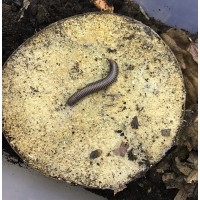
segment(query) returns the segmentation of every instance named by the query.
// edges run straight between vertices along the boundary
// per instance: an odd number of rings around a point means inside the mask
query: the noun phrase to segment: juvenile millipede
[[[108,59],[110,66],[110,70],[106,77],[95,82],[93,82],[85,86],[84,88],[80,89],[72,95],[72,96],[68,98],[67,103],[69,106],[73,106],[75,104],[81,99],[88,95],[98,91],[104,89],[110,85],[117,80],[118,72],[118,66],[116,62],[114,60]]]

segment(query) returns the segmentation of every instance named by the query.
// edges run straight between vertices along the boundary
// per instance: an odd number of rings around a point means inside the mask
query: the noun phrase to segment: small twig
[[[147,20],[150,20],[150,17],[149,17],[141,6],[139,6],[139,8],[141,12],[145,17]]]

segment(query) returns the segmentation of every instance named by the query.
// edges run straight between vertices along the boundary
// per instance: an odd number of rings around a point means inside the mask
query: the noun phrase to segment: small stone
[[[94,159],[100,157],[102,153],[102,150],[98,149],[93,151],[90,153],[90,159]]]

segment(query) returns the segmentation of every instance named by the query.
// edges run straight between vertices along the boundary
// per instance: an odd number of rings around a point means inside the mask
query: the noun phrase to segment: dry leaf
[[[185,111],[186,121],[187,122],[185,126],[183,128],[179,136],[179,139],[178,144],[181,145],[186,145],[189,151],[193,150],[197,150],[198,146],[198,105],[196,104],[189,109]]]
[[[189,174],[187,178],[185,178],[185,181],[188,183],[193,183],[197,182],[198,178],[198,156],[196,152],[190,152],[190,154],[187,160],[189,162],[193,165],[193,169],[191,173]]]
[[[187,94],[186,101],[186,108],[187,108],[193,104],[197,103],[198,97],[198,66],[191,54],[187,51],[187,47],[189,46],[190,42],[189,37],[184,31],[177,29],[171,28],[165,33],[161,34],[162,38],[171,49],[175,55],[182,69],[185,85]]]
[[[179,158],[177,157],[175,158],[176,166],[180,172],[184,174],[186,176],[188,176],[193,170],[192,168],[191,170],[190,164],[185,162],[180,162]]]
[[[189,156],[187,160],[189,162],[193,164],[194,168],[194,169],[198,169],[198,157],[197,152],[190,152]]]
[[[180,176],[178,178],[177,175],[173,172],[169,172],[171,173],[167,173],[163,174],[162,179],[165,184],[167,189],[177,188],[179,189],[181,188],[183,184],[184,178]]]
[[[188,48],[187,49],[188,53],[189,51],[192,56],[195,62],[198,63],[198,39],[196,39],[195,42],[191,42]]]
[[[196,169],[194,169],[188,176],[185,180],[187,183],[193,183],[197,182],[198,178],[198,170]]]
[[[196,116],[193,121],[191,125],[188,127],[186,131],[188,135],[187,146],[193,148],[191,149],[197,150],[198,146],[198,117]]]
[[[93,0],[93,2],[96,7],[102,11],[106,11],[113,12],[114,11],[114,7],[112,6],[110,6],[108,5],[106,0]]]
[[[183,186],[179,191],[174,199],[175,200],[187,200],[187,196],[188,198],[187,193],[187,192]]]
[[[159,168],[155,170],[157,171],[155,172],[160,173],[164,173],[164,169],[160,168]]]
[[[196,184],[184,184],[179,191],[174,199],[175,200],[186,200],[187,198],[192,196],[193,194],[193,192],[196,186],[194,185]]]
[[[176,176],[175,177],[175,173],[171,172],[173,173],[167,173],[163,174],[162,178],[163,182],[165,182],[171,180],[175,180]]]
[[[24,6],[20,9],[19,13],[20,11],[20,16],[18,21],[22,20],[20,19],[23,18],[25,10],[27,10],[30,4],[30,1],[28,0],[24,0],[23,5]]]

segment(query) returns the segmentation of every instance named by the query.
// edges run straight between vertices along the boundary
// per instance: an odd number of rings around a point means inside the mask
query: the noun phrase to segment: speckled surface
[[[52,25],[37,34],[23,44],[5,63],[3,73],[3,126],[6,137],[12,146],[30,166],[49,176],[89,187],[106,188],[117,190],[124,188],[126,183],[136,177],[162,158],[166,151],[172,146],[174,139],[181,124],[185,98],[185,92],[181,73],[177,61],[169,49],[157,35],[148,27],[129,18],[112,14],[103,14],[93,13],[66,19]],[[115,60],[119,66],[118,80],[107,89],[88,96],[73,107],[66,106],[67,99],[80,88],[105,76],[109,70],[109,65],[106,57]]]

